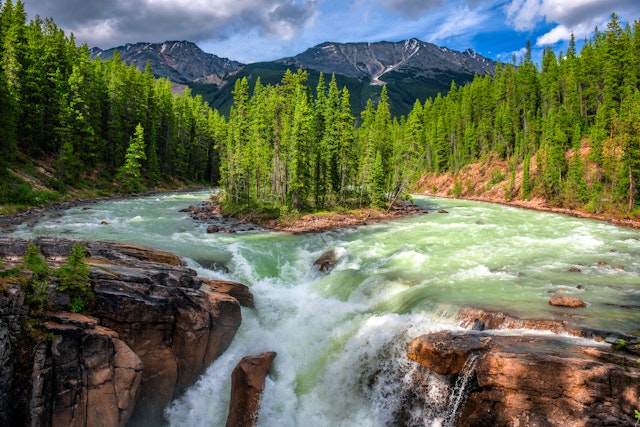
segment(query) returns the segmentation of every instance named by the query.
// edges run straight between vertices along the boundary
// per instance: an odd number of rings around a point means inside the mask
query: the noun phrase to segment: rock
[[[429,369],[444,366],[443,374],[454,375],[464,355],[474,354],[478,355],[475,371],[465,373],[471,376],[468,398],[459,412],[455,425],[460,426],[535,426],[603,426],[602,415],[607,414],[609,425],[633,425],[632,415],[640,397],[640,369],[633,356],[613,351],[604,347],[587,347],[575,345],[563,337],[550,335],[494,336],[484,333],[458,333],[442,332],[416,338],[410,345],[407,355]]]
[[[574,308],[586,307],[587,304],[585,302],[578,298],[565,295],[554,294],[549,301],[549,305],[556,306]]]
[[[172,254],[138,246],[100,242],[83,242],[90,270],[90,278],[95,299],[91,309],[91,317],[70,314],[51,314],[46,326],[53,341],[41,340],[34,352],[32,384],[15,384],[4,380],[4,373],[12,375],[18,332],[4,326],[20,323],[21,311],[14,306],[23,307],[24,295],[9,299],[0,294],[0,370],[3,374],[0,384],[0,422],[22,412],[41,420],[54,415],[61,425],[93,425],[116,426],[126,422],[130,426],[162,425],[164,407],[197,380],[206,367],[228,347],[241,322],[240,304],[233,296],[211,290],[179,257]],[[33,241],[49,262],[58,265],[67,258],[75,241],[66,239],[38,238]],[[29,240],[0,237],[0,255],[5,260],[19,259],[26,251]],[[34,389],[25,399],[26,408],[10,407],[13,387],[24,387]],[[5,361],[2,356],[5,348],[11,353]],[[51,390],[60,394],[60,403]]]
[[[475,340],[471,340],[468,335],[453,335],[448,332],[439,332],[423,336],[419,339],[413,340],[410,344],[407,353],[408,357],[424,366],[434,372],[441,375],[455,375],[459,373],[472,352],[486,348],[490,345],[491,337],[482,337]]]
[[[207,232],[209,234],[218,233],[220,230],[220,228],[216,225],[210,225],[209,227],[208,225]]]
[[[443,209],[441,209],[437,211],[438,213],[443,214],[448,214],[449,212]]]
[[[333,247],[323,253],[313,264],[320,272],[327,272],[334,268],[338,261],[343,254],[339,253],[335,247]]]
[[[219,280],[207,279],[203,278],[202,281],[211,291],[227,294],[237,299],[240,305],[251,308],[255,307],[254,301],[254,297],[248,286],[238,282]]]
[[[275,352],[268,352],[257,356],[248,356],[243,358],[234,369],[232,373],[232,377],[231,396],[228,417],[226,427],[250,427],[254,426],[257,420],[260,400],[264,387],[265,379],[271,367],[276,354]]]

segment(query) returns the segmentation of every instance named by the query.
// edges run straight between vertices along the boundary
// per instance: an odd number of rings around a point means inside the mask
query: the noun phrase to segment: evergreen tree
[[[130,140],[127,150],[124,163],[118,170],[117,178],[122,188],[126,191],[139,191],[143,188],[141,171],[142,169],[142,161],[146,159],[146,146],[144,138],[144,129],[139,123],[136,127],[134,136]]]

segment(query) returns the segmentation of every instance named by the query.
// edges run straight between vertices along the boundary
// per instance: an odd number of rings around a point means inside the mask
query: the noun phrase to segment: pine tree
[[[127,150],[124,163],[118,170],[117,178],[120,184],[120,188],[126,191],[139,191],[143,189],[142,174],[141,175],[142,165],[142,161],[146,159],[146,146],[144,138],[144,129],[139,123],[136,127],[134,136],[130,140],[129,146]]]

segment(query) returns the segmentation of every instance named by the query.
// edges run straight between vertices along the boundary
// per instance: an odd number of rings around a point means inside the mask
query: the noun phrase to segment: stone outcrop
[[[268,352],[255,356],[248,356],[243,358],[234,369],[232,373],[231,400],[230,401],[229,412],[226,425],[228,427],[253,427],[257,420],[260,400],[264,387],[265,379],[271,368],[273,361],[276,356],[276,352]]]
[[[241,306],[252,308],[254,307],[254,298],[248,286],[238,282],[222,280],[216,280],[203,278],[202,280],[212,291],[227,294],[237,299]]]
[[[42,340],[36,345],[33,367],[30,412],[32,424],[45,426],[49,425],[56,426],[124,426],[134,409],[140,388],[143,365],[139,357],[111,330],[98,325],[98,319],[72,313],[55,313],[44,325],[45,332],[51,334],[52,340]]]
[[[567,307],[572,308],[578,308],[585,307],[588,305],[583,301],[576,297],[567,296],[567,295],[554,294],[549,301],[549,304],[553,306]]]
[[[15,380],[7,387],[4,374],[0,384],[0,411],[0,419],[21,411],[6,404],[12,390],[18,387],[32,387],[29,402],[24,404],[43,423],[31,422],[36,425],[71,425],[134,426],[138,425],[151,426],[162,424],[164,407],[194,382],[207,366],[227,348],[241,322],[240,306],[236,298],[211,288],[175,255],[138,246],[97,242],[83,242],[90,270],[90,278],[95,300],[89,309],[91,317],[68,314],[50,313],[43,327],[47,337],[36,344],[31,385],[21,385]],[[0,371],[15,374],[17,343],[21,321],[25,319],[24,296],[16,289],[9,291],[9,298],[0,296],[0,349]],[[39,238],[33,241],[50,264],[59,265],[67,258],[75,241],[63,239]],[[28,240],[0,238],[0,255],[6,264],[17,263],[26,251]],[[64,305],[64,299],[49,299]]]
[[[605,345],[591,347],[573,344],[567,337],[551,335],[493,335],[487,332],[470,331],[466,332],[441,332],[418,337],[410,344],[407,355],[428,369],[450,378],[452,385],[461,374],[469,376],[468,397],[455,420],[455,425],[462,426],[572,426],[633,425],[632,417],[640,399],[640,368],[636,362],[637,356],[613,350]],[[463,366],[470,357],[477,358],[474,371],[462,372]]]

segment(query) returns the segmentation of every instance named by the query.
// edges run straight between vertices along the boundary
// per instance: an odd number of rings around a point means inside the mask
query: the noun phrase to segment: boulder
[[[573,297],[566,295],[554,294],[549,302],[550,305],[555,306],[574,308],[586,307],[587,304],[579,298]]]
[[[334,268],[341,256],[341,255],[336,248],[330,248],[321,255],[313,264],[320,272],[327,272]]]
[[[416,338],[409,346],[407,356],[429,369],[452,377],[451,384],[459,373],[460,359],[474,354],[477,358],[474,371],[464,373],[470,377],[467,399],[455,420],[456,426],[512,426],[516,425],[573,426],[633,425],[632,415],[640,397],[640,368],[631,355],[615,351],[607,346],[588,347],[574,344],[565,337],[550,335],[495,336],[484,332],[441,332]]]
[[[251,427],[255,425],[258,417],[260,400],[264,387],[265,379],[271,368],[276,352],[268,352],[255,356],[248,356],[243,358],[234,369],[232,373],[232,377],[231,396],[228,417],[226,427]]]
[[[227,294],[237,299],[240,305],[251,308],[255,307],[254,301],[254,297],[248,286],[238,282],[202,278],[202,282],[212,291]]]

